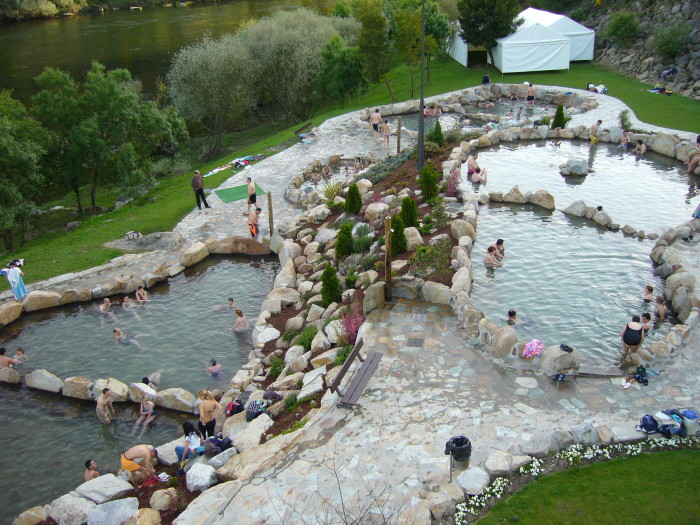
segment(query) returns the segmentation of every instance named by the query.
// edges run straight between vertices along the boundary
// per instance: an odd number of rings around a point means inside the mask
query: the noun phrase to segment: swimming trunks
[[[531,95],[528,95],[526,99],[528,101],[534,101],[534,99],[535,97]]]
[[[137,463],[133,460],[127,459],[123,453],[121,456],[121,468],[126,471],[131,472],[141,469],[142,467]]]
[[[642,329],[631,329],[628,324],[623,337],[623,342],[629,346],[633,347],[637,346],[641,343],[642,337]]]
[[[257,199],[256,198],[256,193],[249,195],[249,201],[247,201],[251,204],[255,204]]]
[[[379,131],[379,125],[373,123],[372,125],[374,132]]]
[[[249,224],[249,229],[251,233],[251,235],[254,239],[257,235],[258,231],[258,229],[257,225],[253,224]]]
[[[593,143],[594,144],[598,142],[598,140],[596,136],[592,135],[589,136],[591,143]]]

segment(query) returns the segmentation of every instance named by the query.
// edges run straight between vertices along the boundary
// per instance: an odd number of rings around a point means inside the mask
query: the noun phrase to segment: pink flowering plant
[[[341,315],[341,323],[343,330],[343,343],[346,345],[354,345],[356,341],[358,332],[360,327],[364,321],[364,318],[360,310],[359,303],[354,303],[350,312],[346,314]]]

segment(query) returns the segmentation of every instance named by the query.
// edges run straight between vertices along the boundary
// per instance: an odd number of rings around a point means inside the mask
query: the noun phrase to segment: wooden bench
[[[338,405],[351,406],[356,405],[372,375],[378,366],[383,354],[379,352],[369,352],[365,358],[360,355],[360,351],[363,346],[363,340],[361,339],[356,342],[355,346],[349,355],[339,373],[336,377],[330,388],[332,392],[338,392],[341,397]],[[339,387],[344,377],[353,363],[356,357],[363,363],[359,370],[357,371],[345,393],[340,391]]]
[[[294,132],[300,140],[304,138],[304,132],[312,127],[312,122],[308,122],[308,123],[298,129]]]

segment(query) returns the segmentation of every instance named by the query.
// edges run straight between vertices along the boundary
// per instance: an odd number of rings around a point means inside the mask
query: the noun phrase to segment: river
[[[81,79],[94,59],[110,68],[128,68],[134,77],[142,81],[147,92],[151,92],[157,76],[165,77],[174,53],[183,46],[194,43],[208,33],[213,37],[235,31],[244,20],[260,18],[277,10],[304,7],[324,8],[328,3],[317,0],[235,0],[229,3],[178,8],[145,8],[141,11],[118,10],[106,11],[102,14],[89,14],[0,25],[0,88],[14,90],[14,96],[27,104],[37,89],[32,79],[49,66],[64,70]]]

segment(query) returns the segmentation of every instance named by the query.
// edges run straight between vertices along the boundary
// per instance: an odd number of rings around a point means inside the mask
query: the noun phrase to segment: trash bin
[[[471,441],[465,436],[455,436],[447,440],[445,452],[446,455],[452,455],[454,461],[462,463],[468,463],[471,455]]]

